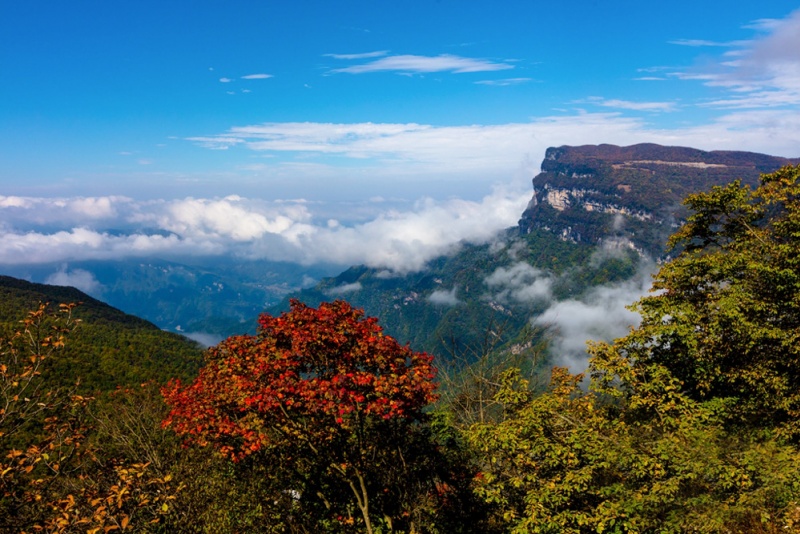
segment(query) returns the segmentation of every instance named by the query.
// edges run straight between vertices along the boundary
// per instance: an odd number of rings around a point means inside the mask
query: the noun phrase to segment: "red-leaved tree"
[[[292,299],[290,311],[277,317],[261,315],[257,336],[234,336],[207,351],[206,362],[197,379],[188,387],[175,380],[162,391],[171,410],[164,424],[196,445],[210,445],[235,461],[251,461],[258,458],[281,464],[282,468],[293,470],[295,475],[283,490],[300,502],[317,500],[339,521],[352,524],[359,521],[347,512],[348,505],[337,506],[337,500],[347,493],[354,497],[366,532],[373,532],[373,517],[379,517],[390,530],[413,514],[397,504],[407,498],[407,485],[400,489],[410,478],[407,467],[416,446],[411,443],[415,425],[424,418],[423,409],[435,399],[435,373],[431,356],[411,350],[383,333],[375,318],[364,318],[363,312],[342,301],[321,304],[316,310]]]

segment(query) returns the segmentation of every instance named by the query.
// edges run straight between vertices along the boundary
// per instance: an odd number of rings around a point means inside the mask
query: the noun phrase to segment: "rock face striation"
[[[537,228],[553,232],[563,240],[581,243],[597,243],[602,241],[621,247],[630,247],[656,257],[664,256],[666,239],[688,214],[680,202],[688,195],[739,179],[746,184],[755,186],[761,174],[772,172],[785,165],[800,163],[800,158],[791,159],[747,152],[729,151],[704,151],[692,148],[642,144],[625,147],[604,144],[573,147],[565,146],[547,149],[540,173],[533,179],[534,195],[519,222],[519,229],[524,235]]]

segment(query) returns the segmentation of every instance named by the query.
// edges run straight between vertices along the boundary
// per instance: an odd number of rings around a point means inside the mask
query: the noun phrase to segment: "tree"
[[[61,304],[58,312],[52,312],[45,303],[22,319],[22,327],[0,342],[0,530],[11,532],[45,531],[55,533],[87,532],[91,533],[131,527],[145,532],[148,525],[159,524],[168,511],[178,489],[169,476],[154,475],[147,462],[128,462],[107,455],[90,439],[95,428],[88,409],[95,399],[75,394],[75,389],[54,387],[48,376],[78,321],[71,317],[75,304]]]
[[[581,377],[556,368],[549,391],[539,396],[530,396],[525,383],[510,371],[498,396],[511,414],[499,424],[476,424],[467,433],[473,447],[482,459],[482,468],[475,480],[475,491],[494,508],[496,521],[515,533],[531,532],[559,534],[684,532],[753,534],[758,533],[798,532],[800,514],[797,505],[800,480],[800,453],[793,447],[773,439],[754,440],[745,435],[727,432],[720,423],[719,406],[694,401],[681,393],[679,383],[664,370],[659,373],[652,367],[647,376],[622,375],[635,381],[624,383],[625,391],[594,379],[592,393],[580,389]],[[613,372],[597,361],[592,368],[595,372]]]
[[[432,485],[431,472],[423,472],[426,464],[418,459],[431,452],[420,422],[425,419],[424,408],[435,399],[435,369],[430,355],[413,351],[383,333],[375,318],[363,318],[363,312],[342,301],[321,304],[316,310],[293,299],[290,311],[276,317],[261,315],[258,335],[231,337],[208,351],[205,364],[195,382],[185,387],[177,380],[161,391],[171,409],[163,424],[197,445],[212,445],[222,454],[238,462],[268,463],[282,469],[280,491],[307,513],[319,513],[320,520],[338,519],[344,525],[356,522],[350,510],[354,499],[365,530],[371,533],[377,517],[391,530],[405,526],[414,531],[414,499],[425,493],[421,488]],[[344,491],[350,493],[351,499],[341,500]]]
[[[655,294],[643,299],[635,306],[642,316],[642,326],[615,345],[615,351],[623,354],[635,366],[663,365],[678,379],[687,395],[696,400],[727,399],[729,423],[753,428],[773,428],[796,441],[800,438],[800,167],[786,167],[774,173],[762,176],[761,185],[753,191],[737,182],[688,197],[686,204],[694,212],[683,227],[671,238],[672,245],[683,250],[675,259],[665,264],[654,279]]]
[[[738,182],[687,198],[687,205],[695,212],[671,240],[680,252],[655,275],[654,292],[633,306],[643,315],[641,325],[613,343],[591,344],[589,392],[580,387],[583,377],[555,369],[550,390],[537,398],[529,394],[525,383],[510,371],[497,396],[510,415],[498,425],[473,425],[467,436],[484,459],[482,472],[476,479],[476,491],[496,508],[497,516],[514,532],[640,532],[771,533],[800,531],[800,450],[800,288],[800,167],[787,167],[763,177],[761,185],[753,191]]]

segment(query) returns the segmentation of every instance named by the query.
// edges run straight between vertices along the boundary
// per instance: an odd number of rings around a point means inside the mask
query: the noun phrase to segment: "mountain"
[[[566,240],[585,243],[596,243],[604,239],[615,239],[656,257],[664,255],[666,240],[687,214],[681,203],[687,195],[739,179],[751,186],[757,185],[760,174],[772,172],[783,166],[800,162],[800,158],[789,159],[748,152],[724,151],[704,151],[691,148],[641,144],[625,147],[604,145],[566,146],[547,149],[540,174],[533,178],[534,195],[518,224],[522,234],[540,228],[554,233]]]
[[[47,375],[58,381],[58,385],[71,385],[80,379],[81,391],[111,390],[118,386],[136,385],[151,379],[163,383],[174,377],[189,378],[194,376],[202,363],[202,349],[197,343],[179,335],[163,331],[150,322],[125,313],[93,298],[75,288],[32,283],[6,276],[0,276],[0,337],[7,338],[21,326],[20,321],[24,319],[29,311],[36,310],[40,303],[49,303],[51,309],[58,309],[59,304],[78,303],[72,315],[81,321],[68,338],[65,349],[49,362],[54,368]]]
[[[365,310],[367,315],[377,317],[387,333],[418,350],[425,350],[438,356],[441,362],[456,359],[469,363],[494,350],[504,347],[514,351],[539,351],[545,327],[531,327],[530,318],[543,314],[554,301],[578,298],[597,285],[618,283],[633,277],[639,269],[642,259],[632,249],[612,249],[589,244],[566,241],[549,232],[537,229],[522,235],[510,228],[491,243],[480,245],[464,244],[457,253],[432,260],[421,272],[389,275],[386,270],[361,266],[353,267],[337,276],[323,279],[317,286],[295,293],[291,296],[315,307],[321,302],[341,298]],[[288,309],[288,299],[267,311],[276,314]]]
[[[317,286],[290,295],[311,305],[341,297],[364,309],[367,315],[378,317],[388,333],[419,350],[428,350],[443,359],[475,359],[489,350],[532,351],[540,363],[542,346],[560,327],[562,340],[557,349],[562,352],[576,351],[572,358],[582,358],[584,339],[623,335],[632,319],[623,309],[647,289],[653,258],[664,256],[666,240],[687,214],[681,203],[687,195],[741,178],[745,184],[756,185],[760,175],[800,161],[747,152],[705,151],[689,148],[643,144],[626,147],[607,145],[548,148],[540,173],[533,180],[534,194],[518,225],[484,245],[462,245],[457,253],[431,261],[422,272],[389,275],[386,270],[355,266],[337,276],[323,279]],[[275,314],[288,309],[288,299],[268,311]]]
[[[202,335],[208,345],[230,335],[255,331],[255,317],[265,309],[275,314],[288,308],[288,299],[293,296],[311,304],[343,297],[381,321],[388,333],[418,349],[444,355],[485,352],[485,347],[534,347],[542,338],[542,318],[552,311],[559,322],[569,317],[553,307],[560,302],[594,300],[593,288],[630,281],[648,265],[648,258],[663,258],[667,238],[687,214],[681,203],[687,194],[739,179],[754,186],[760,174],[800,161],[747,152],[703,151],[691,148],[643,144],[626,147],[607,145],[548,148],[539,174],[533,178],[533,195],[517,226],[497,236],[493,242],[480,245],[463,244],[455,253],[431,261],[421,272],[397,273],[357,265],[343,272],[334,266],[303,267],[295,264],[249,260],[204,258],[182,263],[153,259],[81,262],[3,267],[8,275],[40,282],[73,285],[116,307],[172,331]]]
[[[244,260],[226,258],[203,258],[193,263],[148,259],[73,262],[68,265],[56,264],[9,266],[4,267],[5,274],[33,281],[74,286],[111,305],[157,324],[161,328],[182,333],[197,334],[206,344],[213,344],[227,336],[255,331],[255,318],[264,308],[279,302],[285,295],[312,284],[323,276],[341,271],[341,267],[322,266],[304,267],[290,263]]]

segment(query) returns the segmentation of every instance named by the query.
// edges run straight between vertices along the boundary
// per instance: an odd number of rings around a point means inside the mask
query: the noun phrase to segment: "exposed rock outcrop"
[[[519,223],[520,231],[526,233],[535,228],[546,229],[569,241],[592,242],[612,238],[620,242],[628,242],[637,249],[657,257],[663,255],[666,238],[687,214],[681,203],[686,195],[739,179],[754,187],[762,173],[771,172],[785,165],[800,163],[800,158],[790,159],[748,152],[724,151],[708,152],[691,148],[642,144],[625,147],[605,145],[567,146],[547,149],[540,173],[533,179],[534,195]]]

